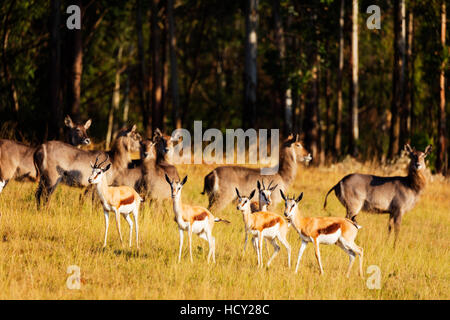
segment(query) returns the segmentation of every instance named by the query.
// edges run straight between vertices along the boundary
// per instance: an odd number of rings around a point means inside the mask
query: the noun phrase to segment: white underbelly
[[[133,203],[125,205],[120,206],[119,209],[119,213],[124,214],[128,214],[134,211],[136,207],[135,202],[133,202]]]
[[[277,237],[279,233],[279,223],[277,223],[277,224],[271,227],[263,229],[261,233],[262,233],[262,237],[270,239],[273,239]],[[257,236],[259,232],[256,230],[251,230],[250,233],[255,236]]]
[[[335,233],[327,234],[322,234],[317,237],[318,242],[322,244],[335,244],[341,235],[341,229],[338,229]]]
[[[192,231],[194,234],[198,234],[203,232],[206,228],[206,226],[208,222],[208,218],[203,219],[205,220],[199,221],[194,221],[192,224]]]

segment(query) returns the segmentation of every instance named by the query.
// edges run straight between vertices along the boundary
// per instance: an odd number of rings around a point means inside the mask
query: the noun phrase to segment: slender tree
[[[243,127],[246,128],[255,127],[257,114],[256,107],[257,74],[257,48],[258,42],[257,38],[258,20],[258,10],[259,0],[246,0],[245,5],[245,20],[246,24],[245,45],[245,55],[244,78],[244,102],[243,123]]]
[[[72,117],[75,121],[79,121],[80,105],[81,84],[81,80],[83,68],[83,47],[82,32],[83,28],[79,29],[75,29],[69,30],[71,37],[71,47],[72,57],[70,65],[69,90],[69,105],[70,113]],[[81,23],[83,23],[83,15],[82,0],[76,0],[71,3],[81,8]]]
[[[400,153],[400,116],[402,113],[404,99],[405,77],[405,53],[406,45],[405,0],[401,0],[399,1],[394,1],[394,52],[393,91],[391,109],[391,116],[390,139],[388,156],[392,159],[392,158]]]
[[[436,163],[436,170],[446,175],[447,171],[447,161],[448,161],[446,152],[447,148],[446,127],[446,108],[445,110],[446,102],[445,91],[446,89],[445,84],[445,80],[446,61],[444,57],[441,64],[439,81],[440,85],[440,101],[438,111],[438,147]],[[446,4],[445,0],[443,0],[441,4],[440,12],[441,18],[441,38],[440,40],[443,50],[446,49]]]
[[[138,90],[139,104],[143,117],[143,124],[145,133],[147,137],[151,137],[151,122],[149,109],[149,105],[147,97],[147,92],[145,84],[146,82],[146,74],[145,57],[143,40],[142,19],[143,8],[142,7],[142,0],[136,0],[136,25],[137,37],[138,59],[138,77],[137,82]]]
[[[337,85],[337,97],[335,117],[335,121],[334,148],[335,156],[338,157],[342,154],[342,136],[342,117],[343,95],[342,86],[344,67],[344,28],[345,6],[345,0],[341,0],[340,6],[339,27],[339,60],[338,64]]]
[[[357,157],[358,151],[357,145],[359,137],[358,110],[359,81],[359,77],[358,75],[359,71],[358,40],[359,42],[358,29],[358,0],[352,0],[352,34],[351,49],[352,83],[352,87],[350,117],[350,126],[351,130],[350,135],[350,154]]]
[[[61,79],[61,34],[60,30],[61,16],[60,12],[61,10],[61,0],[52,0],[51,3],[50,28],[50,112],[49,139],[60,139],[63,135],[62,125],[63,120],[62,97],[60,83]]]
[[[152,91],[151,89],[152,113],[151,126],[153,131],[157,128],[161,128],[162,124],[161,122],[162,116],[162,90],[163,88],[161,52],[161,30],[159,24],[159,0],[151,0],[151,29],[150,46],[152,63],[151,70]]]
[[[177,48],[176,35],[173,8],[174,7],[173,0],[167,0],[167,10],[169,29],[169,38],[170,60],[170,69],[171,77],[170,75],[171,85],[172,111],[172,117],[173,123],[175,128],[181,128],[182,125],[181,120],[180,109],[179,94],[178,75]]]

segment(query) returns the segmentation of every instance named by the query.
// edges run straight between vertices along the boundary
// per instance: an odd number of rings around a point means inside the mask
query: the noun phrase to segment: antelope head
[[[91,141],[87,134],[87,130],[91,125],[92,122],[91,119],[87,120],[84,124],[77,124],[73,122],[69,115],[67,115],[64,120],[65,126],[69,128],[68,137],[68,141],[71,145],[75,146],[84,145],[89,145]]]
[[[90,163],[92,170],[91,176],[87,179],[90,184],[96,184],[100,183],[101,180],[103,175],[106,171],[110,169],[111,165],[111,163],[109,163],[104,167],[102,169],[102,165],[110,158],[107,154],[106,159],[99,163],[98,161],[99,159],[99,155],[98,155],[94,164]]]
[[[432,148],[431,144],[426,147],[424,152],[420,151],[418,151],[414,148],[413,148],[408,144],[407,143],[403,149],[407,152],[410,159],[410,168],[414,170],[423,170],[426,168],[425,159],[431,152]]]
[[[286,196],[281,189],[280,192],[281,196],[285,202],[285,206],[284,213],[285,217],[290,221],[294,218],[297,212],[298,204],[302,199],[303,197],[303,191],[296,199],[295,196],[291,197],[286,197]]]

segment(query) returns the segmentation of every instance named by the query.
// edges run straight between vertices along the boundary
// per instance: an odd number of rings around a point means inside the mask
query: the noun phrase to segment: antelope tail
[[[334,190],[336,189],[336,188],[339,184],[339,183],[337,184],[330,189],[327,193],[324,201],[323,209],[325,209],[327,204],[327,198],[330,193]]]
[[[230,223],[230,221],[223,219],[217,218],[217,216],[214,220],[214,222],[221,222]]]

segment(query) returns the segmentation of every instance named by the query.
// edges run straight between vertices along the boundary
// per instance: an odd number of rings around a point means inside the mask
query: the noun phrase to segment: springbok
[[[196,234],[201,238],[209,242],[209,251],[207,260],[209,264],[211,255],[215,264],[215,239],[212,235],[212,232],[214,224],[221,221],[229,223],[229,221],[214,217],[210,211],[200,206],[194,206],[182,204],[181,197],[181,191],[183,186],[187,180],[187,175],[181,182],[172,180],[165,173],[165,178],[171,189],[171,195],[173,202],[173,208],[175,215],[175,220],[177,223],[179,231],[179,249],[178,262],[180,262],[181,258],[184,231],[187,231],[188,236],[190,259],[193,263],[192,252],[192,233]]]
[[[44,202],[48,204],[49,198],[61,181],[70,186],[77,186],[84,187],[88,186],[88,179],[92,170],[90,164],[99,154],[105,157],[107,153],[112,164],[111,170],[108,170],[106,176],[108,184],[111,184],[114,179],[117,172],[127,167],[131,161],[130,152],[134,152],[139,150],[140,135],[136,131],[136,124],[130,129],[123,129],[118,133],[110,151],[82,150],[58,141],[50,141],[39,146],[34,154],[34,162],[40,174],[40,179],[36,194],[36,198],[38,209],[40,206],[41,197],[44,196]]]
[[[328,191],[324,203],[324,208],[326,207],[328,194],[334,190],[336,196],[345,208],[347,212],[346,217],[354,221],[356,216],[361,210],[374,213],[389,213],[389,219],[388,234],[390,235],[393,226],[395,233],[394,248],[397,242],[403,215],[414,207],[426,185],[426,178],[424,174],[426,166],[425,159],[431,152],[432,146],[428,145],[424,152],[413,150],[410,145],[406,144],[404,149],[408,154],[410,158],[410,162],[407,176],[382,177],[373,175],[355,173],[347,175]]]
[[[321,275],[323,274],[323,270],[321,261],[319,244],[335,244],[345,251],[349,256],[350,260],[346,276],[349,277],[351,268],[354,262],[355,256],[358,255],[360,264],[359,272],[361,277],[363,276],[362,266],[363,254],[363,249],[355,244],[354,240],[360,227],[354,222],[348,219],[339,217],[301,217],[298,213],[298,204],[303,197],[303,191],[296,200],[295,196],[288,199],[280,189],[280,193],[285,202],[284,214],[294,228],[300,236],[302,242],[299,251],[295,272],[297,273],[302,255],[308,243],[313,242],[315,249],[315,253],[319,266]]]
[[[251,212],[266,211],[268,211],[268,207],[272,202],[271,198],[272,192],[276,189],[277,185],[270,187],[273,182],[273,181],[270,182],[267,188],[265,187],[263,179],[261,184],[258,179],[257,184],[259,198],[258,201],[252,201],[250,205],[251,207]],[[248,230],[246,230],[245,237],[244,247],[243,252],[245,253],[246,248],[248,239]],[[269,254],[269,250],[268,246],[267,239],[265,239],[266,247],[267,254]]]
[[[102,204],[105,218],[105,231],[103,247],[106,247],[109,222],[109,212],[113,211],[115,214],[116,223],[121,243],[123,244],[122,236],[120,226],[120,215],[121,213],[129,224],[129,246],[131,249],[132,242],[133,222],[129,215],[132,214],[134,218],[136,243],[137,248],[139,249],[138,226],[138,215],[140,203],[142,199],[139,195],[133,188],[126,186],[113,187],[108,185],[105,172],[109,170],[112,163],[108,163],[103,169],[102,166],[108,159],[108,154],[106,157],[101,163],[98,163],[99,156],[97,156],[94,164],[91,163],[92,173],[88,179],[88,183],[96,185],[96,189]]]
[[[208,209],[221,211],[227,204],[237,198],[229,186],[237,186],[244,194],[249,194],[254,187],[258,180],[265,178],[273,179],[274,183],[278,184],[280,189],[285,190],[291,185],[296,176],[297,170],[297,163],[304,162],[309,162],[312,158],[299,141],[299,136],[290,135],[283,143],[280,150],[279,157],[278,172],[272,175],[262,175],[260,168],[251,168],[239,166],[221,166],[216,168],[204,177],[204,189],[202,194],[207,194],[209,198],[209,204]],[[271,199],[274,205],[280,202],[280,196],[276,192]]]
[[[267,263],[269,267],[272,261],[280,251],[280,248],[275,240],[277,239],[286,247],[288,255],[288,265],[290,269],[291,248],[286,238],[288,230],[287,222],[279,215],[271,212],[263,211],[251,212],[250,202],[256,192],[253,190],[248,197],[240,195],[238,188],[235,189],[238,200],[237,210],[241,211],[244,222],[246,235],[250,232],[254,237],[252,239],[252,244],[257,252],[258,266],[263,267],[262,244],[263,238],[267,238],[270,241],[274,248],[274,253]]]
[[[36,181],[38,178],[38,173],[33,162],[33,155],[37,148],[26,145],[15,141],[4,139],[0,139],[0,193],[10,180],[14,179],[18,181]],[[87,145],[91,143],[86,131],[90,126],[92,121],[90,119],[83,124],[76,124],[72,122],[71,118],[67,115],[64,121],[65,124],[68,129],[66,135],[66,141],[74,146]]]

